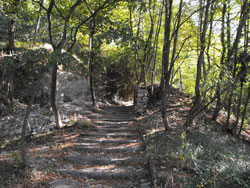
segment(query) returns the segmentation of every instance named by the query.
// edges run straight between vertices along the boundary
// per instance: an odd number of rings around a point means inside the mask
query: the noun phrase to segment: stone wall
[[[134,108],[135,114],[144,114],[142,113],[146,112],[147,107],[148,103],[148,93],[146,89],[139,86],[137,86],[136,88],[135,86],[134,97]]]

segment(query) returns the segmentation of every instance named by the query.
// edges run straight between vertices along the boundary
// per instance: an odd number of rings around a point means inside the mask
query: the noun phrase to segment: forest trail
[[[93,125],[89,128],[82,131],[76,142],[71,148],[72,152],[64,156],[63,160],[68,164],[68,168],[55,169],[58,173],[70,179],[71,176],[74,179],[84,179],[84,185],[80,185],[73,181],[65,180],[67,181],[62,180],[54,181],[54,186],[59,187],[64,184],[73,187],[120,187],[142,187],[144,188],[151,187],[149,170],[148,169],[147,158],[144,149],[145,147],[140,136],[139,130],[134,118],[132,106],[114,106],[110,107],[105,107],[101,112],[90,115]],[[91,181],[86,181],[87,178]]]

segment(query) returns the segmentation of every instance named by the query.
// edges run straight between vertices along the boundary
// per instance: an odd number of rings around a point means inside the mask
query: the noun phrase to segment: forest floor
[[[41,135],[37,135],[28,139],[27,149],[27,153],[29,160],[29,167],[25,170],[20,169],[21,163],[20,154],[18,150],[18,140],[10,140],[6,143],[2,153],[0,155],[0,180],[1,188],[27,187],[53,187],[57,188],[66,187],[140,187],[147,188],[151,187],[150,174],[148,168],[145,150],[140,134],[138,126],[134,118],[133,107],[119,106],[105,106],[97,113],[87,110],[84,111],[85,117],[81,118],[62,129]]]
[[[200,115],[195,119],[193,124],[187,132],[183,126],[186,118],[191,107],[192,101],[187,95],[174,89],[171,92],[167,106],[167,109],[171,131],[165,133],[164,128],[162,123],[160,110],[159,108],[160,104],[155,104],[148,111],[147,116],[142,116],[140,125],[144,131],[144,137],[147,148],[147,154],[152,156],[152,160],[155,167],[155,178],[154,183],[155,187],[215,187],[240,188],[244,187],[249,188],[250,184],[250,130],[242,131],[240,138],[229,133],[224,126],[226,119],[226,115],[221,112],[216,122],[212,120],[212,110],[208,110]]]
[[[153,171],[153,183],[155,187],[250,187],[250,132],[244,131],[240,139],[225,131],[222,125],[224,121],[225,116],[221,113],[217,122],[211,121],[211,112],[207,111],[198,118],[187,133],[183,126],[192,102],[190,98],[177,90],[172,90],[168,104],[169,121],[171,128],[170,132],[165,133],[158,104],[150,108],[144,116],[134,118],[131,107],[113,106],[105,107],[96,112],[86,109],[82,111],[83,117],[69,124],[64,128],[50,133],[37,135],[27,138],[27,151],[30,167],[24,170],[20,168],[21,164],[20,154],[18,148],[20,138],[1,138],[0,169],[0,182],[1,188],[59,187],[63,185],[67,187],[150,187],[151,176]],[[148,155],[152,159],[151,174],[147,159]]]

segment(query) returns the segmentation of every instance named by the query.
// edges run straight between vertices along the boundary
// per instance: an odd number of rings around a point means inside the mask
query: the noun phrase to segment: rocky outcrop
[[[84,108],[89,108],[91,105],[89,91],[89,87],[88,83],[86,79],[72,74],[64,71],[59,71],[57,79],[57,99],[59,106],[62,120],[65,124],[72,120],[72,114],[76,115],[81,114]],[[54,129],[55,118],[52,112],[49,99],[51,79],[49,74],[46,74],[42,80],[41,88],[36,98],[42,100],[42,105],[41,103],[33,105],[32,109],[28,123],[27,131],[29,134],[33,134],[49,132]],[[12,112],[5,113],[4,117],[0,117],[0,136],[12,136],[21,134],[22,130],[23,119],[25,115],[27,105],[23,103],[20,103],[18,99],[14,99],[14,109],[8,109]],[[23,96],[29,97],[29,94],[26,90],[27,96],[23,91]],[[7,115],[11,113],[13,115]]]
[[[55,118],[52,112],[50,105],[49,104],[40,108],[40,105],[32,105],[32,110],[29,118],[27,130],[28,134],[34,134],[47,133],[51,131],[55,128]],[[21,134],[22,130],[23,119],[25,115],[27,105],[22,104],[15,101],[15,109],[12,113],[12,115],[5,116],[0,118],[0,137],[9,136],[15,136]],[[63,124],[69,124],[84,116],[83,111],[84,109],[88,109],[91,104],[85,101],[81,101],[79,105],[76,104],[76,101],[66,103],[62,101],[59,101],[60,112]]]

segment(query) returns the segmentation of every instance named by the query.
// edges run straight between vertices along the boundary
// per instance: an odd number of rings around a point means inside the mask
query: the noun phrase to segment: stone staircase
[[[144,150],[144,146],[140,136],[138,128],[135,122],[132,107],[119,106],[105,107],[101,113],[94,114],[90,117],[94,126],[86,130],[80,134],[75,145],[70,148],[74,151],[62,157],[64,161],[71,164],[71,168],[66,168],[56,169],[56,172],[66,177],[64,187],[101,187],[120,188],[122,187],[127,188],[131,187],[136,188],[147,188],[151,187],[150,178],[150,174],[148,169],[147,158],[146,154]],[[52,187],[59,188],[63,184],[63,180],[60,180],[52,182]],[[75,179],[81,179],[85,181],[79,182]],[[69,180],[70,175],[74,180]]]

